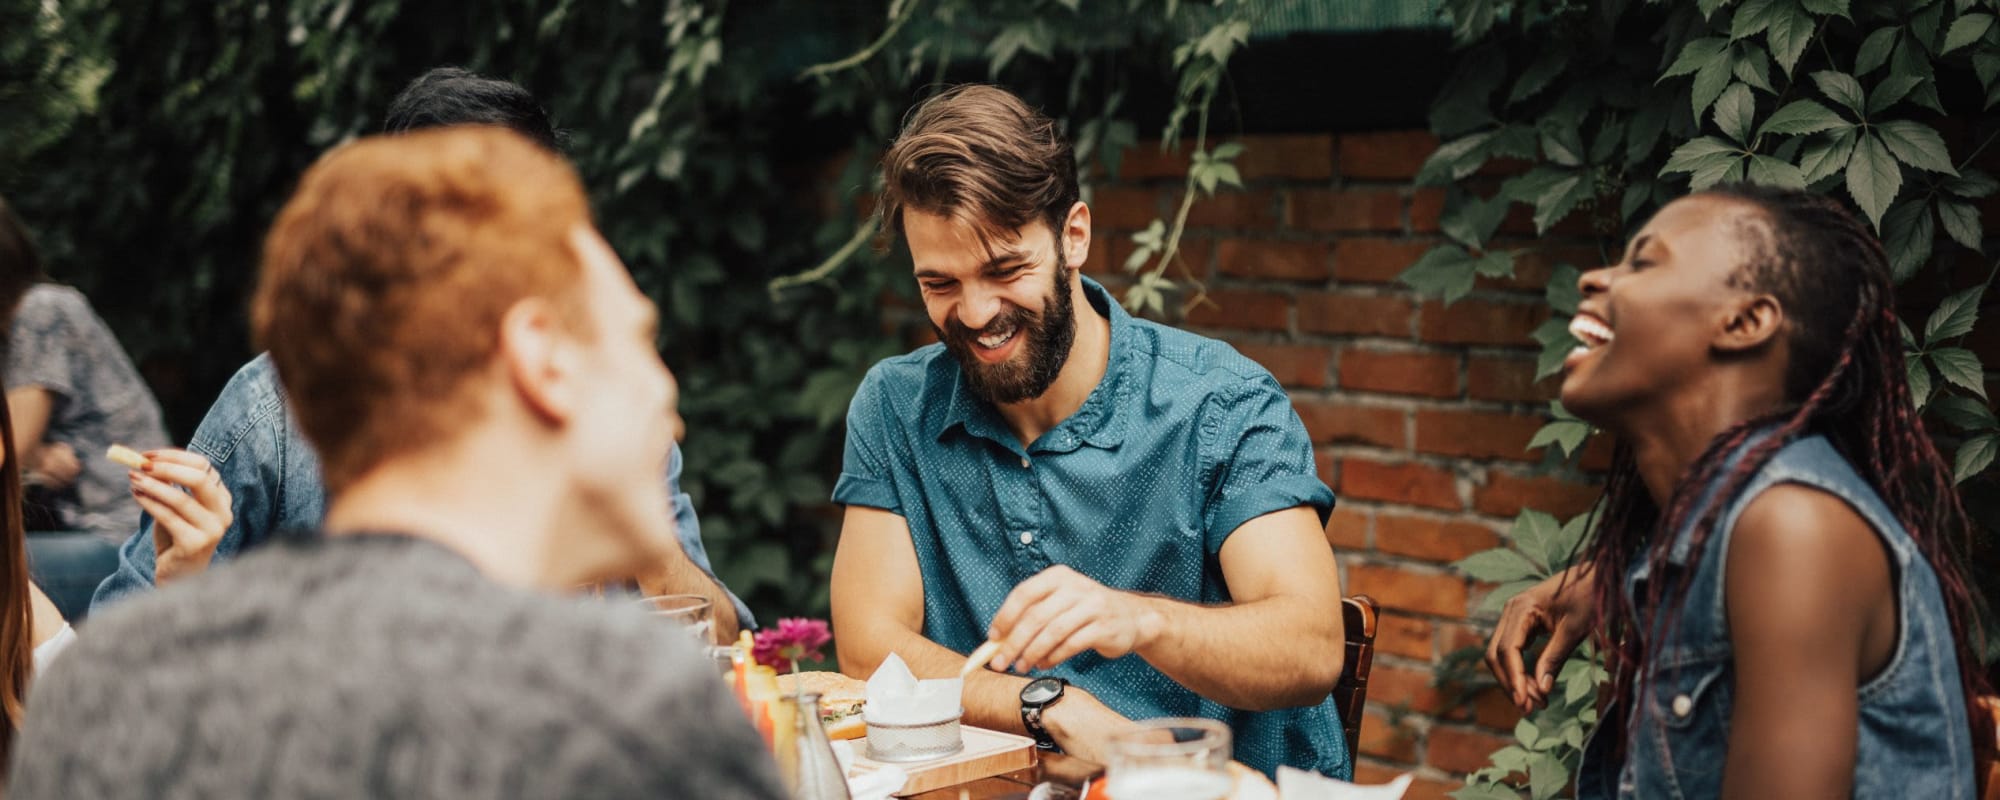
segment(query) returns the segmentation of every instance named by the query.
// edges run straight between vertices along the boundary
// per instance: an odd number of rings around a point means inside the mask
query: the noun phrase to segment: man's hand
[[[147,462],[143,469],[131,472],[131,490],[140,507],[154,518],[155,580],[160,585],[204,571],[212,560],[215,549],[233,523],[232,496],[219,474],[203,456],[180,449],[162,449],[146,452]]]
[[[1163,622],[1146,597],[1109,588],[1065,566],[1052,566],[1014,588],[990,625],[989,638],[1002,644],[1000,652],[989,665],[994,669],[1006,672],[1010,666],[1027,670],[1052,668],[1085,651],[1093,650],[1111,660],[1137,651],[1156,636]]]
[[[1525,712],[1543,706],[1554,687],[1555,677],[1568,657],[1589,632],[1595,620],[1594,584],[1589,570],[1573,567],[1517,594],[1505,604],[1484,661],[1516,706]],[[1532,640],[1545,633],[1550,637],[1531,676],[1524,667],[1525,652]]]
[[[1137,728],[1137,724],[1111,709],[1089,693],[1073,685],[1066,688],[1063,697],[1044,711],[1043,724],[1064,753],[1101,764],[1108,764],[1110,738],[1116,733]]]
[[[32,453],[32,460],[24,464],[27,483],[54,489],[61,489],[72,485],[81,474],[82,466],[75,451],[70,445],[60,442],[45,442]]]

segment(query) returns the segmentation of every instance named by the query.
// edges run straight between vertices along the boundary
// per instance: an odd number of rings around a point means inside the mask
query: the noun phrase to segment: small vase
[[[786,694],[779,702],[794,706],[792,715],[794,735],[778,759],[794,800],[851,800],[845,775],[838,762],[822,723],[819,703],[820,695],[815,692],[795,696]]]

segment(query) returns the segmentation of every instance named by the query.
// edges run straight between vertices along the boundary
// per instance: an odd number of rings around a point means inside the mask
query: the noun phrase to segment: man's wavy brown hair
[[[1059,236],[1070,209],[1080,197],[1073,149],[1054,121],[1003,88],[976,84],[956,87],[927,100],[911,112],[901,133],[882,160],[884,185],[880,204],[882,233],[887,237],[901,237],[906,210],[949,218],[970,225],[986,248],[1014,239],[1018,230],[1040,218]]]

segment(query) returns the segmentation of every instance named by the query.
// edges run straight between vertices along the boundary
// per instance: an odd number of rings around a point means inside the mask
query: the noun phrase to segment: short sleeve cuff
[[[1279,478],[1260,484],[1226,499],[1210,515],[1207,549],[1210,554],[1217,553],[1230,535],[1247,522],[1263,515],[1300,506],[1313,506],[1323,527],[1328,523],[1336,499],[1331,490],[1314,475],[1295,475]]]
[[[889,482],[844,472],[840,475],[834,490],[832,500],[839,505],[874,507],[902,515],[902,508],[894,488]]]

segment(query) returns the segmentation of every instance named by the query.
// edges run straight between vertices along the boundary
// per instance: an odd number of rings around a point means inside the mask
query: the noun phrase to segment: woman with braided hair
[[[1583,342],[1565,361],[1561,398],[1570,410],[1618,438],[1615,463],[1574,567],[1509,601],[1489,646],[1487,664],[1523,710],[1543,704],[1565,659],[1586,635],[1593,636],[1613,676],[1578,779],[1578,797],[1972,797],[1993,736],[1975,701],[1982,686],[1974,604],[1963,562],[1971,532],[1945,465],[1924,431],[1908,389],[1889,264],[1879,241],[1837,202],[1807,193],[1741,186],[1702,192],[1668,204],[1634,238],[1621,262],[1581,277],[1582,303],[1570,330]],[[1550,641],[1529,669],[1527,646],[1545,633]]]

